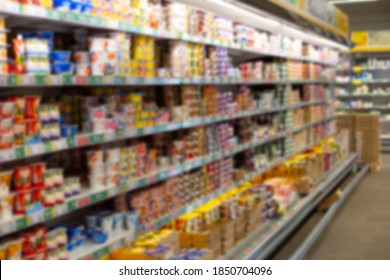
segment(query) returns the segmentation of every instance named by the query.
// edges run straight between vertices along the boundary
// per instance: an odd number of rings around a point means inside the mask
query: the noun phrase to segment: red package
[[[19,193],[15,196],[14,203],[14,210],[15,214],[20,215],[24,215],[26,210],[26,207],[29,203],[29,199],[30,197],[28,193]]]
[[[29,137],[38,135],[40,131],[41,125],[41,124],[38,119],[34,119],[36,120],[30,120],[26,121],[26,132],[25,137]]]
[[[37,203],[41,203],[42,199],[43,201],[43,196],[44,190],[42,189],[34,189],[32,192],[32,202]]]
[[[31,171],[30,167],[18,167],[14,169],[14,177],[15,185],[17,190],[23,190],[30,189],[31,187]]]
[[[38,119],[39,117],[39,113],[40,97],[38,96],[29,96],[27,97],[26,98],[25,117],[27,119]]]
[[[14,106],[14,120],[24,120],[25,115],[26,99],[23,97],[11,97],[6,100],[13,102]]]
[[[35,187],[44,187],[44,176],[46,168],[46,163],[42,162],[40,163],[33,164],[30,166],[31,170],[31,176],[32,186]]]

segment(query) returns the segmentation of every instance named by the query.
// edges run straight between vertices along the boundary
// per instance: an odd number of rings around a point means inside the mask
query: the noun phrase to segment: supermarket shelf
[[[360,80],[355,80],[351,83],[354,84],[355,86],[366,85],[371,85],[390,84],[390,79],[379,79],[377,80],[366,81]]]
[[[358,184],[359,184],[369,171],[369,166],[365,165],[354,177],[351,182],[349,182],[344,191],[340,199],[333,203],[331,207],[327,211],[325,215],[303,242],[295,252],[291,255],[290,260],[303,260],[309,251],[319,238],[325,229],[329,224],[341,206],[352,192]]]
[[[390,93],[387,93],[383,94],[360,94],[342,95],[338,95],[337,98],[381,98],[390,97]]]
[[[128,184],[124,183],[112,188],[98,189],[89,190],[79,195],[66,200],[64,204],[57,205],[54,207],[44,209],[34,214],[22,216],[14,216],[12,219],[0,222],[0,237],[26,228],[59,217],[76,210],[114,197],[120,194],[139,189],[149,185],[192,170],[221,159],[232,156],[246,150],[282,139],[288,136],[303,130],[308,129],[322,123],[325,123],[334,119],[334,116],[326,119],[318,121],[267,138],[240,145],[228,151],[214,153],[210,155],[193,160],[177,166],[171,167],[165,170],[160,170],[157,172],[135,180]]]
[[[367,85],[386,85],[390,84],[390,79],[382,79],[380,80],[375,80],[369,81],[357,80],[341,82],[335,82],[332,84],[339,86],[347,86],[352,85],[356,86]]]
[[[104,244],[100,245],[88,243],[86,247],[82,247],[74,252],[71,253],[70,258],[75,260],[78,259],[98,259],[108,254],[112,251],[130,242],[146,233],[160,228],[186,213],[190,212],[225,193],[230,190],[238,187],[244,183],[253,179],[278,166],[295,155],[295,153],[274,161],[265,167],[255,172],[249,174],[239,181],[227,188],[220,189],[204,197],[199,199],[187,206],[180,208],[177,212],[169,214],[165,217],[161,218],[154,222],[139,229],[135,235],[133,231],[128,231],[124,230],[114,235]],[[297,153],[303,152],[318,144],[324,140],[322,140],[307,146],[299,151]]]
[[[362,108],[337,108],[337,111],[385,111],[390,110],[390,107],[384,106],[380,106],[382,107],[376,106],[378,107]]]
[[[361,108],[337,108],[338,111],[344,111],[348,110],[357,111],[374,111],[379,110],[381,111],[390,110],[390,106],[375,106],[377,107]]]
[[[390,52],[390,46],[359,46],[354,48],[350,51],[353,53],[377,53],[386,52],[384,53]]]
[[[390,136],[386,135],[382,135],[381,138],[381,152],[390,152]]]
[[[14,148],[0,151],[0,163],[9,162],[52,153],[62,151],[99,144],[107,143],[120,140],[129,139],[184,129],[213,124],[225,121],[266,114],[291,110],[312,105],[326,103],[326,100],[319,100],[315,101],[305,102],[293,105],[270,109],[262,109],[246,112],[241,112],[228,117],[228,115],[211,117],[200,118],[182,122],[171,123],[162,125],[137,129],[132,129],[118,132],[104,133],[83,134],[73,137],[63,138],[58,140],[43,142],[31,145]]]
[[[146,86],[169,85],[234,85],[238,84],[243,85],[276,85],[281,84],[285,85],[296,84],[328,84],[332,82],[323,79],[313,80],[259,80],[251,79],[247,80],[235,78],[221,77],[211,77],[181,78],[135,77],[119,76],[88,76],[66,75],[4,75],[0,77],[0,87],[57,87],[102,86]]]
[[[261,51],[254,48],[245,47],[244,45],[230,43],[219,40],[213,40],[181,33],[175,33],[164,30],[154,29],[146,27],[135,26],[124,22],[83,14],[71,12],[64,12],[60,11],[27,4],[21,4],[9,1],[2,1],[0,4],[0,14],[19,17],[34,19],[41,21],[54,22],[62,25],[95,28],[113,31],[122,31],[140,35],[144,35],[160,39],[176,40],[213,46],[218,46],[249,53],[256,54],[263,56],[268,56],[296,60],[315,63],[328,66],[334,66],[335,64],[316,59],[312,59],[300,56],[293,56]]]
[[[350,81],[346,81],[342,82],[340,81],[336,81],[335,80],[334,85],[339,86],[347,86],[352,84],[352,82]]]
[[[357,162],[358,156],[357,154],[351,154],[342,159],[337,165],[323,177],[315,191],[291,205],[287,210],[286,215],[282,218],[265,224],[259,227],[256,232],[261,234],[260,235],[250,236],[239,243],[237,247],[224,257],[224,259],[246,259],[244,260],[262,259],[268,256],[284,239],[289,234],[293,231],[296,227],[316,206],[320,201],[328,195],[339,182],[352,170],[353,170]]]

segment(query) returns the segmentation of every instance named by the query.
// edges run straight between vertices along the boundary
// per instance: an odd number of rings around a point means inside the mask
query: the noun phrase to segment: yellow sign
[[[339,9],[336,8],[336,27],[340,30],[347,34],[349,33],[349,17],[343,12]]]
[[[356,45],[357,46],[368,46],[369,42],[369,35],[368,31],[355,31],[357,32],[352,32],[352,40]]]

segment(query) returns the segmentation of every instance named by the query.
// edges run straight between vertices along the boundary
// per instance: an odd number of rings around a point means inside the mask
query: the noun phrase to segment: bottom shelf
[[[235,248],[220,259],[252,260],[257,259],[264,259],[276,248],[283,242],[284,238],[288,236],[303,220],[316,206],[319,202],[329,194],[345,177],[349,172],[353,170],[356,165],[358,158],[358,154],[351,154],[340,160],[336,167],[329,171],[317,184],[317,188],[307,196],[292,203],[286,210],[286,215],[277,220],[267,222],[263,224],[255,231],[246,238],[237,244]]]
[[[265,173],[281,164],[295,155],[305,151],[317,145],[323,141],[323,138],[322,140],[312,143],[293,153],[282,158],[279,158],[269,163],[261,169],[249,174],[242,179],[234,183],[233,185],[226,188],[222,188],[206,196],[195,201],[189,205],[182,207],[178,212],[170,214],[136,231],[123,230],[119,231],[108,238],[108,240],[103,244],[94,244],[88,242],[74,251],[70,252],[69,259],[74,260],[80,259],[95,260],[100,259],[114,250],[124,245],[133,241],[146,233],[160,228],[184,214],[192,211],[200,206],[230,190],[233,189],[254,178]],[[330,137],[334,134],[329,134],[328,137]]]

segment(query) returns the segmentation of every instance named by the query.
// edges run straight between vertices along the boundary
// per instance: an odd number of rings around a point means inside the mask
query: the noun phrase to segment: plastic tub
[[[70,0],[53,0],[53,8],[56,9],[65,11],[69,11],[70,10],[71,2]]]
[[[94,234],[93,238],[95,243],[98,244],[103,244],[107,241],[108,235],[102,231],[100,230],[96,230],[94,233]]]
[[[58,75],[61,74],[73,74],[73,64],[71,63],[53,63],[52,66],[52,71],[53,73]]]
[[[72,137],[76,135],[77,131],[77,125],[61,125],[61,137]]]
[[[92,12],[93,6],[89,4],[82,4],[81,12],[84,14],[91,14]]]
[[[83,4],[81,2],[77,1],[71,1],[70,6],[70,10],[73,12],[81,13],[83,6]]]
[[[56,63],[68,63],[70,59],[71,52],[69,51],[53,51],[50,56],[51,61],[55,62]]]

